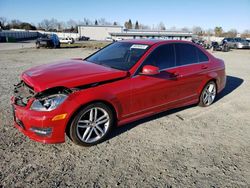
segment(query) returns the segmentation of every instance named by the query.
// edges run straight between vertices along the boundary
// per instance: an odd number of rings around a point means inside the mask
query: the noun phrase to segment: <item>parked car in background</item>
[[[235,41],[237,49],[248,49],[249,47],[249,43],[246,39],[240,38],[235,38]]]
[[[84,146],[90,146],[99,143],[105,139],[114,126],[120,126],[139,119],[170,109],[198,103],[202,107],[210,106],[214,101],[218,93],[222,91],[226,83],[225,66],[223,60],[216,58],[198,45],[184,41],[140,40],[126,40],[113,43],[84,59],[73,59],[36,67],[29,69],[22,74],[20,83],[15,86],[14,95],[11,99],[13,107],[15,125],[19,130],[32,139],[44,143],[59,143],[65,141],[65,133],[66,131],[74,143]]]
[[[248,41],[249,47],[250,49],[250,40],[246,39],[247,43]]]
[[[212,48],[212,46],[210,42],[206,40],[192,39],[191,41],[194,43],[203,47],[206,49],[208,49]]]
[[[104,40],[114,42],[114,39],[111,37],[106,37],[106,39]]]
[[[67,38],[62,38],[60,39],[60,43],[65,44],[73,44],[74,43],[74,39],[69,37],[65,37]]]
[[[87,41],[91,38],[85,36],[81,36],[80,38],[79,36],[79,41]]]
[[[228,47],[232,49],[232,48],[235,49],[237,48],[236,42],[235,42],[234,38],[224,38],[222,41],[222,43],[225,43],[226,42],[228,46]]]
[[[230,49],[226,40],[225,40],[220,43],[216,42],[212,42],[211,46],[212,44],[212,50],[215,51],[219,51],[228,52]]]
[[[48,35],[43,35],[36,40],[36,48],[44,47],[53,48],[60,48],[60,41],[57,35],[55,34],[46,34]]]
[[[225,38],[221,41],[223,42],[226,41],[230,49],[231,48],[238,49],[249,48],[249,44],[246,39],[240,38]]]
[[[114,41],[119,41],[124,40],[124,39],[120,37],[116,37],[115,36]]]

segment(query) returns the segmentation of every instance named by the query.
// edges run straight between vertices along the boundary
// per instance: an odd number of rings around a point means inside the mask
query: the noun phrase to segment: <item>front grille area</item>
[[[15,85],[14,86],[14,92],[15,100],[15,104],[19,106],[26,106],[30,98],[32,98],[35,94],[34,89],[26,84],[25,82],[21,81],[21,82]]]

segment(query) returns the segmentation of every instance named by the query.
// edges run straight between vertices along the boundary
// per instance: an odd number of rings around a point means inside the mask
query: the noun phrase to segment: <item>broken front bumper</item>
[[[20,131],[31,139],[39,142],[46,143],[61,143],[65,141],[65,129],[67,122],[67,118],[66,118],[59,120],[54,121],[54,119],[59,113],[58,111],[42,112],[34,111],[29,109],[29,104],[26,106],[18,106],[15,102],[15,97],[12,97],[11,100],[13,112],[14,122],[15,127]]]

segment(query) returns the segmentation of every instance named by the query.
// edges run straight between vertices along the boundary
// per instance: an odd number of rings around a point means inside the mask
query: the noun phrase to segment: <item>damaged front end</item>
[[[34,88],[31,87],[26,84],[25,82],[21,81],[21,82],[15,85],[14,86],[14,102],[16,105],[24,107],[27,106],[28,103],[30,99],[34,97],[36,93],[35,94]]]
[[[58,87],[45,90],[40,92],[36,92],[36,88],[33,88],[23,81],[22,81],[14,86],[14,95],[11,99],[13,112],[14,123],[15,127],[27,136],[32,139],[40,142],[47,143],[59,143],[64,142],[65,138],[64,132],[64,128],[67,122],[68,113],[59,107],[68,97],[73,90],[63,87]]]
[[[69,94],[72,93],[72,90],[62,87],[55,87],[57,88],[52,88],[36,94],[34,97],[34,100],[30,108],[31,110],[40,111],[51,111],[55,109],[67,99]]]
[[[30,107],[31,110],[40,111],[49,111],[53,110],[59,106],[68,96],[69,94],[73,92],[73,91],[67,88],[63,87],[61,87],[51,88],[41,92],[35,92],[33,88],[28,85],[23,81],[21,81],[21,82],[15,85],[14,86],[14,103],[19,106],[26,107],[30,100],[32,100],[32,103]]]

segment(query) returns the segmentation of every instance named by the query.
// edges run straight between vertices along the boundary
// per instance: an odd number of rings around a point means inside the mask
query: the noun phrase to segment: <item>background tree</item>
[[[129,21],[125,22],[124,26],[125,26],[126,29],[132,29],[133,25],[132,26],[132,22],[130,18]]]
[[[228,37],[234,38],[237,37],[237,33],[238,33],[236,29],[232,29],[227,32]]]
[[[219,26],[215,27],[214,32],[216,37],[220,37],[222,35],[223,31],[222,27],[217,27]]]
[[[186,27],[185,27],[180,30],[183,32],[190,32],[190,30]]]
[[[242,38],[250,38],[250,30],[245,30],[241,35]]]
[[[211,29],[207,29],[206,32],[207,35],[210,36],[214,35],[214,30],[210,28]]]
[[[95,25],[98,25],[98,21],[96,19],[95,21]]]
[[[31,24],[26,22],[22,22],[19,26],[20,29],[29,30],[36,30],[36,27],[35,26]]]
[[[160,22],[157,27],[157,29],[162,30],[166,30],[166,28],[163,22]]]
[[[83,25],[92,25],[92,23],[90,19],[86,18],[84,18],[83,21]]]
[[[128,24],[129,28],[127,29],[132,29],[133,24],[132,23],[131,19],[129,19]]]
[[[195,26],[192,28],[192,32],[195,34],[200,36],[203,35],[203,31],[201,27],[197,26]]]
[[[126,29],[132,29],[133,25],[132,26],[132,22],[130,18],[129,21],[125,22],[124,26],[125,26]]]
[[[139,29],[139,24],[137,20],[135,24],[135,29]]]
[[[71,19],[67,21],[67,28],[72,28],[73,26],[73,28],[77,26],[77,22],[75,20]]]
[[[38,25],[39,28],[45,30],[45,31],[49,31],[50,27],[51,29],[50,22],[48,19],[45,19],[41,21]]]
[[[176,27],[174,26],[173,26],[169,29],[172,31],[176,31]]]
[[[143,29],[147,30],[151,29],[150,26],[142,24],[139,24],[139,29]]]
[[[113,24],[114,26],[118,25],[116,21],[114,21]]]
[[[7,19],[4,17],[0,17],[0,21],[1,25],[0,26],[4,29],[7,23]]]
[[[56,26],[57,30],[58,31],[62,31],[60,32],[64,31],[65,28],[66,30],[66,26],[65,22],[57,22]]]
[[[100,18],[98,21],[99,25],[113,25],[109,22],[104,18]]]

